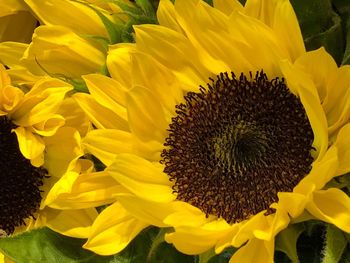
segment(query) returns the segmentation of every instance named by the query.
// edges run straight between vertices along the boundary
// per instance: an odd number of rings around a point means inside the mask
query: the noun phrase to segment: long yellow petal
[[[74,32],[81,34],[95,35],[102,36],[107,36],[107,32],[101,20],[97,14],[90,8],[84,4],[80,3],[76,1],[62,0],[48,0],[43,3],[41,0],[24,0],[25,2],[35,14],[44,24],[49,25],[61,25],[70,28]],[[105,13],[107,13],[102,10],[99,10]]]
[[[257,18],[273,29],[277,35],[283,46],[286,46],[290,55],[290,59],[293,61],[305,52],[305,48],[302,36],[296,15],[295,14],[293,8],[288,0],[248,0],[245,5],[244,9],[246,14]]]
[[[46,226],[57,232],[67,236],[79,238],[89,238],[91,231],[91,227],[98,214],[94,208],[89,209],[77,210],[60,210],[45,208],[45,210],[41,211],[41,216],[44,221]]]
[[[126,247],[136,235],[149,225],[148,224],[133,217],[117,202],[102,211],[96,219],[92,227],[90,236],[83,247],[96,253],[102,255],[110,255],[118,253]]]
[[[119,154],[114,163],[105,170],[122,185],[137,196],[150,201],[167,203],[175,199],[175,195],[173,195],[170,181],[167,175],[163,173],[163,167],[159,164],[154,164],[138,156],[130,154]]]
[[[145,141],[159,140],[157,141],[163,142],[166,136],[166,130],[168,127],[168,123],[166,120],[163,108],[157,97],[154,93],[147,89],[143,87],[139,86],[135,86],[127,95],[128,119],[131,131],[138,137]]]
[[[274,238],[270,241],[266,241],[257,239],[251,239],[251,240],[237,251],[234,253],[229,262],[230,263],[237,263],[235,262],[244,263],[273,263],[274,261]]]
[[[243,11],[243,7],[241,3],[237,0],[213,0],[213,7],[219,10],[227,15],[231,14],[234,10]]]
[[[79,105],[88,116],[91,121],[97,128],[102,129],[109,129],[107,128],[115,129],[119,129],[127,131],[129,130],[129,126],[127,122],[122,118],[111,110],[98,103],[90,94],[76,93],[73,97]]]

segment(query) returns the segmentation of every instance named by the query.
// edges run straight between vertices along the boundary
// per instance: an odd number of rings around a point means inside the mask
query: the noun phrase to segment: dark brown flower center
[[[229,223],[242,221],[266,209],[277,200],[277,192],[290,192],[298,184],[300,180],[310,172],[313,159],[311,155],[313,139],[313,132],[303,106],[299,98],[290,92],[283,79],[276,78],[269,81],[264,72],[259,72],[254,76],[247,77],[243,74],[238,78],[233,74],[222,73],[205,88],[201,87],[199,93],[190,92],[185,97],[185,103],[177,105],[177,116],[172,119],[162,156],[162,162],[165,166],[164,172],[168,174],[174,184],[173,189],[177,195],[177,199],[187,202],[199,208],[207,215],[213,215],[224,218]]]
[[[7,117],[1,116],[0,119],[0,182],[1,186],[0,197],[0,229],[9,234],[13,233],[14,229],[19,226],[24,225],[24,219],[31,217],[38,210],[41,200],[41,190],[38,188],[43,185],[43,179],[46,177],[47,171],[42,168],[33,167],[28,159],[24,158],[20,151],[16,135],[12,130],[15,126]]]

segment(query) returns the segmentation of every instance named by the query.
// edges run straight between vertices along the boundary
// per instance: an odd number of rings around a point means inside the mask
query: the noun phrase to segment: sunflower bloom
[[[214,0],[214,8],[199,0],[177,0],[174,5],[168,0],[161,0],[157,14],[160,25],[135,26],[136,44],[121,44],[111,47],[107,62],[111,78],[93,74],[83,77],[91,94],[77,94],[73,96],[98,130],[89,132],[83,141],[84,148],[107,166],[105,172],[115,179],[120,188],[117,201],[100,213],[91,229],[91,234],[84,247],[104,255],[118,253],[143,229],[149,225],[170,228],[164,239],[183,253],[195,255],[214,249],[217,254],[231,246],[239,248],[229,262],[273,262],[275,236],[296,218],[305,215],[331,223],[346,232],[350,233],[350,199],[343,191],[333,188],[323,189],[327,182],[350,171],[348,148],[350,128],[349,122],[350,112],[349,104],[350,66],[339,67],[323,48],[306,53],[295,13],[287,0],[266,1],[248,0],[245,6],[234,0]]]
[[[58,193],[57,189],[65,188],[65,182],[60,179],[66,173],[70,171],[91,170],[92,163],[79,159],[83,154],[80,141],[80,133],[74,128],[75,118],[80,112],[73,113],[68,123],[72,126],[67,126],[64,116],[70,117],[66,114],[69,105],[62,102],[68,91],[72,90],[72,86],[59,80],[46,77],[40,80],[26,93],[19,88],[12,85],[9,77],[4,67],[0,64],[0,114],[1,138],[0,157],[1,175],[0,179],[2,184],[1,201],[2,211],[0,217],[0,227],[5,235],[13,235],[32,228],[47,226],[63,234],[76,237],[87,237],[90,232],[90,227],[97,214],[94,209],[83,209],[75,208],[63,210],[54,209],[47,204],[47,197],[52,198],[53,192]]]

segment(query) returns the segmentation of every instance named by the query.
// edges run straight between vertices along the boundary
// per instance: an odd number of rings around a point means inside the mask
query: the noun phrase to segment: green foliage
[[[338,263],[340,260],[347,246],[347,241],[345,236],[343,232],[339,229],[332,225],[327,225],[326,230],[325,241],[322,255],[323,253],[322,263]]]
[[[299,262],[297,251],[297,241],[302,232],[305,230],[304,224],[294,224],[292,225],[291,225],[286,229],[281,232],[277,237],[275,243],[275,250],[277,250],[285,253],[293,263],[295,263]]]
[[[179,252],[171,245],[164,242],[163,238],[164,232],[160,232],[157,228],[150,228],[144,231],[139,235],[135,239],[131,244],[119,254],[112,256],[100,256],[82,248],[85,240],[72,238],[60,235],[47,228],[42,228],[13,237],[0,239],[0,250],[16,262],[19,263],[146,263],[175,263],[179,262],[184,263],[194,263],[195,257],[185,255]],[[154,241],[157,242],[157,246],[152,245]]]

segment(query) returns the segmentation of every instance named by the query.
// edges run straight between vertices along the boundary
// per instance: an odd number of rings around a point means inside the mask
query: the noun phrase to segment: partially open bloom
[[[46,77],[41,79],[26,93],[21,89],[12,85],[9,77],[4,67],[0,64],[0,131],[1,135],[0,152],[0,168],[1,172],[0,179],[2,190],[0,194],[1,205],[0,222],[0,229],[7,235],[13,235],[32,228],[47,226],[63,234],[76,237],[87,237],[93,220],[98,215],[94,208],[85,210],[76,208],[60,210],[49,207],[46,200],[58,189],[65,187],[65,183],[59,179],[66,173],[72,171],[83,171],[92,169],[92,163],[79,159],[83,154],[80,142],[80,134],[74,127],[76,113],[66,114],[69,104],[63,102],[66,94],[74,87],[60,80]],[[65,118],[70,119],[67,123]]]
[[[339,67],[323,48],[306,53],[296,17],[288,0],[263,1],[248,0],[244,7],[236,0],[214,0],[214,8],[199,0],[177,0],[174,5],[168,0],[161,0],[157,15],[160,25],[143,25],[135,27],[136,44],[119,44],[111,49],[107,63],[112,78],[96,75],[88,75],[84,78],[91,94],[75,94],[75,98],[97,129],[87,134],[83,142],[86,149],[107,166],[105,171],[114,179],[119,191],[116,202],[107,208],[97,217],[85,247],[100,254],[112,254],[121,250],[143,229],[150,225],[171,228],[164,239],[185,254],[200,254],[213,248],[217,254],[230,246],[239,248],[229,262],[273,262],[274,237],[294,219],[306,214],[334,225],[346,232],[350,232],[350,199],[343,191],[333,188],[323,189],[326,183],[335,177],[350,171],[349,150],[350,127],[348,123],[350,115],[349,101],[350,66]]]

